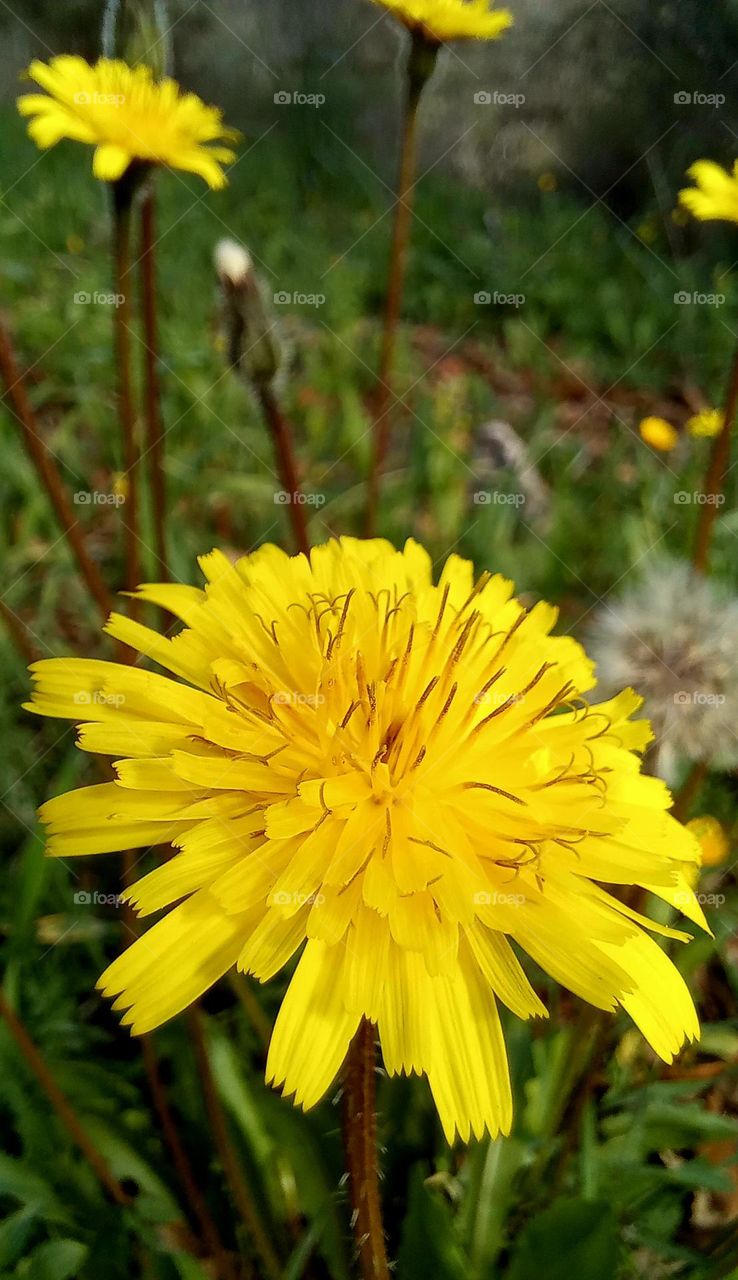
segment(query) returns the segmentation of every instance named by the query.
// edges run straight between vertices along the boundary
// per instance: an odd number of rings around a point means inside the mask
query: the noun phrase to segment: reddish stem
[[[122,1207],[130,1205],[132,1200],[112,1173],[105,1159],[93,1144],[68,1100],[56,1082],[41,1053],[32,1039],[19,1016],[6,1001],[4,994],[0,990],[0,1014],[4,1019],[13,1038],[28,1066],[43,1090],[57,1116],[82,1153],[101,1184],[114,1202]]]
[[[144,358],[147,452],[152,503],[155,551],[159,564],[161,577],[167,581],[169,576],[166,541],[166,490],[164,468],[164,436],[161,412],[161,398],[158,361],[158,334],[156,278],[154,252],[155,242],[155,200],[153,186],[144,195],[141,208],[141,281],[144,340]]]
[[[408,62],[401,156],[389,267],[382,342],[374,407],[373,456],[368,482],[366,525],[366,537],[374,536],[378,515],[381,478],[389,446],[394,393],[393,387],[397,334],[405,286],[416,167],[416,148],[418,108],[423,89],[434,68],[438,50],[421,36],[414,35]]]
[[[0,321],[0,368],[6,387],[8,399],[22,432],[26,447],[42,484],[48,495],[81,574],[93,599],[106,619],[112,608],[112,601],[98,569],[87,548],[84,533],[72,511],[64,482],[42,437],[18,366],[10,337],[4,325]]]
[[[310,549],[310,541],[302,492],[299,483],[292,430],[280,407],[270,382],[258,383],[257,391],[262,410],[272,438],[281,481],[288,499],[289,513],[297,549],[308,556]]]
[[[138,508],[138,487],[140,452],[137,440],[131,374],[131,344],[130,339],[132,310],[129,293],[130,285],[130,233],[132,198],[131,186],[124,178],[113,187],[113,245],[115,280],[117,297],[114,309],[114,335],[118,382],[118,410],[122,441],[124,467],[126,482],[126,499],[123,509],[124,515],[125,586],[127,591],[134,592],[140,584]],[[133,597],[130,601],[130,613],[134,618],[138,612],[138,601]]]
[[[736,351],[730,375],[726,397],[723,426],[714,442],[702,492],[706,499],[700,510],[693,561],[694,567],[698,572],[706,573],[708,569],[710,548],[718,512],[718,501],[722,496],[730,458],[732,429],[738,408],[738,351]]]
[[[363,1280],[389,1280],[390,1276],[382,1219],[377,1156],[377,1126],[375,1104],[375,1029],[373,1023],[363,1019],[349,1049],[344,1072],[344,1104],[343,1125],[344,1145],[353,1213],[353,1224]]]

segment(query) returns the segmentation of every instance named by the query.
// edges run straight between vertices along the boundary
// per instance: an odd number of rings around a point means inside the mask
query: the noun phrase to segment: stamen
[[[484,782],[470,781],[462,784],[464,789],[480,789],[488,791],[522,806],[526,806],[526,802],[519,797],[489,783]]]
[[[416,708],[417,711],[422,707],[431,693],[438,683],[440,678],[439,676],[434,676],[430,681],[421,695]]]
[[[450,584],[447,583],[444,588],[441,602],[435,625],[432,634],[432,640],[436,639],[440,628],[447,604],[450,588]]]
[[[353,713],[359,708],[360,704],[359,702],[354,700],[350,705],[341,722],[340,723],[340,728],[344,729],[347,727]]]
[[[329,644],[326,656],[330,660],[334,648],[339,646],[343,637],[344,630],[352,597],[355,593],[355,588],[352,588],[346,595],[346,597],[343,608],[336,635]]]
[[[433,841],[412,836],[409,836],[407,841],[428,847],[448,858],[452,858],[453,856],[448,850],[433,842]],[[441,879],[440,875],[437,879]]]

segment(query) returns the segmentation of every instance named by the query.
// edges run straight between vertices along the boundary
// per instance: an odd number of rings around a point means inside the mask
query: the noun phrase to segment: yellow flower
[[[640,435],[643,441],[654,449],[663,452],[668,452],[674,449],[679,440],[679,434],[674,426],[665,419],[658,417],[647,417],[641,421],[639,428]]]
[[[593,686],[592,665],[573,637],[551,637],[557,611],[544,602],[526,611],[505,579],[485,573],[475,584],[471,564],[452,555],[434,585],[430,556],[411,540],[400,553],[384,541],[342,539],[312,550],[310,561],[268,545],[234,565],[218,550],[200,560],[208,586],[148,585],[137,594],[179,616],[185,627],[172,639],[114,613],[105,629],[177,678],[101,660],[53,659],[35,663],[33,711],[80,721],[79,748],[115,757],[116,780],[58,796],[42,807],[51,853],[62,857],[173,844],[178,852],[127,891],[141,915],[173,908],[109,967],[99,982],[135,1033],[145,1033],[182,1010],[234,965],[265,981],[296,960],[271,1038],[266,1077],[304,1108],[317,1103],[330,1087],[363,1016],[376,1023],[387,1072],[426,1074],[448,1139],[509,1131],[513,1105],[498,1000],[522,1018],[546,1015],[511,943],[580,997],[607,1011],[623,1006],[666,1061],[700,1031],[686,985],[660,946],[640,926],[685,939],[637,914],[600,885],[640,885],[705,924],[683,873],[700,858],[695,838],[669,815],[670,796],[664,782],[641,774],[638,754],[651,738],[647,722],[630,720],[641,702],[631,690],[593,706],[581,696]]]
[[[721,865],[725,860],[729,851],[729,843],[724,830],[718,820],[709,815],[703,815],[688,822],[687,827],[693,834],[699,843],[701,852],[701,862],[704,867],[713,867]]]
[[[738,222],[738,161],[734,164],[732,174],[712,161],[701,160],[691,166],[686,174],[696,182],[696,187],[682,190],[679,194],[680,203],[700,220],[726,220]]]
[[[556,175],[551,172],[545,172],[540,175],[537,181],[538,188],[545,193],[555,192],[558,188],[558,180]]]
[[[373,0],[391,12],[410,30],[419,33],[432,42],[439,43],[460,39],[496,39],[513,24],[512,14],[506,10],[493,10],[489,0]]]
[[[214,189],[222,188],[226,181],[221,165],[236,159],[231,148],[210,144],[234,140],[238,135],[224,126],[220,110],[205,105],[195,94],[183,94],[174,80],[154,81],[150,68],[143,66],[132,68],[120,60],[100,59],[93,67],[79,56],[64,55],[53,58],[48,65],[34,60],[27,72],[47,93],[25,95],[17,100],[20,114],[32,117],[28,132],[41,149],[51,147],[64,137],[94,145],[93,173],[101,180],[117,181],[133,162],[162,165],[198,174]]]
[[[689,418],[686,424],[687,431],[694,437],[714,437],[720,434],[724,423],[724,415],[722,411],[715,409],[706,409]]]

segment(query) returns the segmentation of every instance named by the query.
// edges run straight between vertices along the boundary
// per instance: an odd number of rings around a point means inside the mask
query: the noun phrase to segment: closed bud
[[[233,240],[227,239],[219,242],[215,249],[214,260],[222,291],[222,319],[230,365],[257,387],[267,386],[275,379],[281,364],[281,354],[275,330],[276,322],[270,317],[250,255],[245,247]]]
[[[145,65],[150,67],[155,79],[159,81],[172,73],[172,58],[171,29],[164,0],[107,0],[103,21],[102,36],[103,53],[105,57],[122,59],[130,66]]]

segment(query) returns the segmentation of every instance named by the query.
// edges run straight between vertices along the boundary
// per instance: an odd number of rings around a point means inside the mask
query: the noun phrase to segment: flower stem
[[[423,89],[434,68],[438,50],[420,35],[413,35],[408,61],[399,178],[395,208],[384,317],[383,333],[374,409],[373,440],[373,457],[368,482],[366,525],[366,536],[373,537],[377,523],[381,477],[389,446],[396,343],[405,285],[416,167],[418,110]]]
[[[162,426],[160,387],[158,365],[158,334],[156,278],[154,251],[155,243],[155,194],[152,186],[144,193],[141,208],[141,251],[140,255],[145,375],[146,439],[153,516],[154,546],[161,576],[168,581],[169,575],[166,542],[166,491],[164,471],[164,434]]]
[[[123,450],[123,462],[127,488],[124,509],[125,588],[132,593],[140,585],[138,507],[138,486],[140,453],[137,440],[132,388],[130,335],[132,309],[129,295],[131,210],[133,198],[131,186],[123,177],[113,188],[113,249],[116,292],[118,296],[114,310],[114,334],[118,381],[118,408]],[[129,601],[131,616],[136,617],[138,610],[136,598]]]
[[[711,543],[718,512],[718,501],[722,494],[729,465],[732,429],[738,408],[738,352],[737,348],[731,370],[726,398],[723,425],[714,442],[702,492],[706,499],[700,510],[693,561],[694,567],[698,572],[707,573]]]
[[[699,761],[692,766],[680,790],[675,796],[671,815],[680,822],[686,822],[691,808],[708,773],[708,767],[705,762]]]
[[[375,1031],[373,1023],[363,1019],[348,1051],[344,1075],[344,1099],[343,1130],[345,1154],[353,1212],[353,1224],[363,1280],[388,1280],[390,1276],[382,1221],[376,1139],[375,1078]]]
[[[83,531],[72,511],[64,482],[42,437],[16,359],[10,336],[4,325],[0,321],[0,369],[6,388],[8,399],[21,429],[26,447],[42,484],[47,493],[83,579],[104,620],[113,607],[111,598],[96,564],[89,553]]]
[[[310,547],[305,510],[299,483],[292,430],[279,405],[271,383],[264,381],[257,384],[256,389],[263,414],[272,438],[281,481],[289,500],[288,504],[293,533],[298,550],[308,556]]]
[[[266,1280],[282,1280],[282,1267],[263,1226],[242,1171],[228,1131],[226,1119],[217,1091],[212,1071],[200,1013],[197,1005],[192,1005],[187,1015],[187,1020],[194,1047],[209,1120],[213,1134],[214,1141],[232,1197],[258,1255],[261,1263],[260,1275]]]
[[[0,990],[0,1014],[4,1019],[11,1035],[29,1068],[43,1090],[57,1116],[82,1153],[101,1184],[114,1202],[122,1207],[130,1205],[132,1200],[110,1169],[105,1159],[92,1142],[67,1098],[56,1082],[43,1056],[29,1034],[21,1019]]]
[[[6,604],[4,600],[0,599],[0,616],[4,621],[9,635],[22,661],[29,665],[33,664],[42,656],[37,648],[32,634],[17,614]]]

